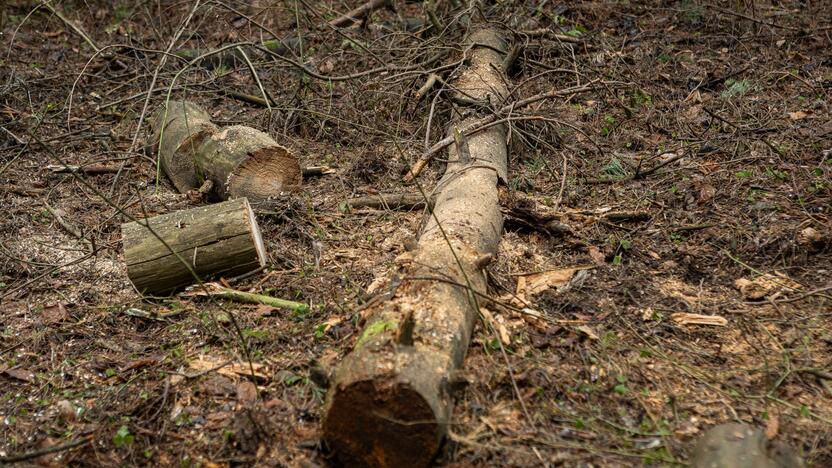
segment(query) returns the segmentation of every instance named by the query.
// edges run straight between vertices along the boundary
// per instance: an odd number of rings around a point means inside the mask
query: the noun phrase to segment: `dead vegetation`
[[[0,73],[0,198],[3,204],[0,249],[0,460],[83,465],[330,464],[330,448],[320,443],[324,402],[331,370],[361,338],[367,313],[391,296],[396,259],[417,247],[426,206],[412,198],[437,186],[456,143],[447,126],[462,103],[487,114],[474,124],[506,126],[509,170],[500,197],[507,225],[488,270],[487,311],[477,321],[464,365],[449,383],[456,401],[437,464],[455,466],[685,464],[705,429],[721,422],[744,421],[793,448],[813,466],[832,465],[832,278],[830,60],[832,26],[823,1],[726,4],[693,0],[630,3],[472,2],[382,2],[342,20],[362,2],[6,2]],[[163,176],[148,127],[154,111],[170,99],[195,101],[218,127],[242,125],[265,132],[298,157],[301,167],[326,166],[335,170],[308,171],[301,190],[254,205],[268,256],[266,270],[222,286],[310,305],[292,310],[196,294],[141,299],[130,286],[124,266],[121,223],[207,204],[198,192],[181,193]],[[466,68],[464,40],[473,17],[505,29],[507,102],[482,101],[454,92],[454,81]],[[380,204],[350,205],[358,197]]]

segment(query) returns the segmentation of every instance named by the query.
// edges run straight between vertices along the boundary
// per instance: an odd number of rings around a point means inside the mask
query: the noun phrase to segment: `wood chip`
[[[594,340],[598,340],[599,338],[598,336],[589,326],[585,325],[581,325],[577,327],[576,326],[576,330],[587,336],[589,339]]]
[[[728,322],[724,317],[712,315],[707,315],[684,313],[675,313],[670,316],[678,325],[703,325],[722,326],[726,326]]]
[[[193,370],[199,372],[208,372],[213,371],[230,378],[235,379],[242,377],[252,377],[251,369],[248,362],[226,362],[221,359],[208,356],[202,356],[189,362],[189,367]],[[268,380],[268,375],[265,373],[267,369],[265,365],[260,363],[252,363],[254,377],[261,380]]]
[[[488,309],[480,307],[480,312],[482,316],[484,321],[488,324],[490,328],[498,332],[500,339],[504,345],[509,345],[511,342],[511,338],[509,333],[506,327],[502,322],[497,320],[491,312]]]
[[[779,419],[777,415],[772,413],[769,416],[766,426],[765,433],[766,439],[773,440],[777,435],[779,431]]]
[[[518,279],[517,296],[532,296],[553,288],[560,288],[567,285],[572,279],[578,271],[593,268],[588,266],[580,266],[550,270],[520,276]]]

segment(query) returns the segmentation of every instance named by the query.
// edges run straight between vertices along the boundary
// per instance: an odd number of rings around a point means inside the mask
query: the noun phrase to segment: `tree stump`
[[[237,276],[265,266],[267,257],[259,229],[253,211],[245,197],[235,200],[162,215],[122,225],[124,256],[129,279],[140,293],[151,295],[167,295],[198,282],[194,275],[202,281],[223,277]]]
[[[212,123],[208,114],[193,103],[172,101],[159,110],[153,125],[154,133],[153,142],[159,154],[161,166],[179,192],[184,192],[200,187],[204,181],[209,180],[213,183],[211,198],[226,200],[232,198],[245,197],[254,202],[297,190],[302,182],[302,172],[298,161],[288,149],[276,143],[268,134],[252,128],[243,126],[233,126],[221,129]]]

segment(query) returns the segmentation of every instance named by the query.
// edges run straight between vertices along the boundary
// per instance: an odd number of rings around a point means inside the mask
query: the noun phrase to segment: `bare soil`
[[[326,370],[350,349],[360,331],[360,311],[397,257],[418,237],[423,211],[345,210],[344,199],[381,192],[415,192],[399,180],[426,147],[443,136],[451,108],[437,86],[419,103],[412,97],[432,70],[447,78],[459,69],[465,9],[436,1],[443,31],[404,32],[399,18],[427,19],[423,4],[396,2],[398,12],[378,10],[359,28],[335,30],[324,23],[361,2],[169,2],[66,1],[54,7],[101,49],[100,53],[57,16],[34,1],[9,0],[0,43],[0,297],[0,457],[45,465],[315,466],[330,463],[318,436]],[[506,2],[480,10],[505,27],[520,53],[509,74],[513,98],[590,83],[588,91],[518,109],[516,115],[542,118],[511,121],[509,193],[556,217],[569,234],[508,226],[490,272],[496,335],[479,324],[465,363],[466,386],[458,395],[449,439],[435,463],[447,466],[541,465],[600,466],[685,464],[693,444],[707,428],[722,422],[744,421],[791,445],[813,466],[832,466],[832,100],[832,20],[829,2],[681,2]],[[265,131],[298,154],[302,166],[330,165],[336,173],[306,179],[300,192],[257,208],[270,260],[268,270],[233,283],[233,287],[311,304],[309,314],[188,296],[143,299],[129,285],[121,256],[120,222],[210,202],[194,194],[180,194],[158,173],[146,123],[151,112],[163,104],[169,89],[172,98],[197,101],[221,125],[242,123]],[[252,65],[272,102],[269,108],[230,94],[263,95],[247,63],[208,70],[163,53],[190,47],[205,52],[227,44],[283,37],[298,31],[305,40],[291,60],[252,55]],[[567,286],[533,295],[524,313],[506,305],[520,274],[574,266],[592,266]],[[94,164],[123,170],[101,174],[53,173],[47,166]],[[522,33],[544,27],[579,39],[578,45]],[[443,165],[437,159],[416,181],[430,190]],[[722,317],[718,325],[690,324],[681,313]],[[299,63],[316,74],[344,78],[326,81],[301,72]]]

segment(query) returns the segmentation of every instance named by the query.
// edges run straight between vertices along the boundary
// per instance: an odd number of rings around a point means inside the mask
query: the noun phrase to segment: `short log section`
[[[498,197],[498,184],[507,172],[506,132],[503,125],[495,125],[473,134],[449,149],[447,170],[435,189],[435,205],[414,251],[400,258],[395,278],[402,278],[392,298],[368,308],[369,319],[354,347],[335,370],[324,409],[323,436],[334,456],[345,466],[408,467],[427,466],[435,456],[446,433],[452,411],[452,390],[457,369],[462,365],[478,313],[478,304],[486,290],[486,278],[483,268],[495,253],[503,229]],[[508,93],[500,69],[507,47],[500,34],[491,28],[470,33],[465,45],[470,64],[454,85],[476,100],[502,101]],[[475,120],[481,113],[459,108],[471,117],[453,124],[449,134]]]
[[[265,266],[267,259],[266,252],[255,216],[247,199],[242,198],[234,200],[162,215],[122,225],[124,256],[129,279],[140,293],[148,295],[167,295],[182,289],[197,282],[194,274],[202,281],[244,274]]]
[[[297,158],[286,148],[275,142],[268,134],[250,127],[232,126],[221,129],[212,123],[208,114],[201,108],[190,102],[171,101],[159,110],[153,124],[154,140],[162,168],[179,192],[185,192],[200,187],[207,179],[213,183],[212,198],[222,200],[246,196],[252,203],[297,190],[302,182],[302,172]]]

